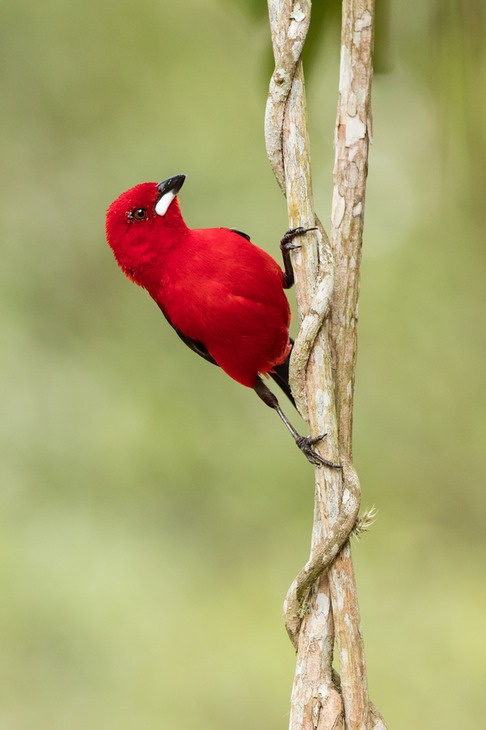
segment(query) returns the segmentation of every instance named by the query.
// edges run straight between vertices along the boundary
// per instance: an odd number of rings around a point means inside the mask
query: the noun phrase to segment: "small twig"
[[[371,527],[375,522],[378,511],[376,507],[372,505],[372,507],[368,509],[361,515],[357,519],[354,525],[352,532],[353,536],[359,541],[364,533],[370,530]]]

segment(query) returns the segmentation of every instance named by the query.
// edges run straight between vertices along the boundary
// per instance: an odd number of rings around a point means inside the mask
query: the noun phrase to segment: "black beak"
[[[157,186],[159,193],[159,199],[167,193],[171,192],[175,195],[179,192],[185,180],[185,174],[180,174],[169,178],[159,183]]]

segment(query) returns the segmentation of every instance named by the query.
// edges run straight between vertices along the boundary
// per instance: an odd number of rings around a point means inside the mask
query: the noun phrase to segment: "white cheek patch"
[[[155,213],[160,216],[164,216],[167,211],[169,206],[176,196],[175,192],[169,191],[162,196],[157,203],[155,207]]]

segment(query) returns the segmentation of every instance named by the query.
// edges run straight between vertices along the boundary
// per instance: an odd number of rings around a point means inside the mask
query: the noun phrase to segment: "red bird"
[[[185,175],[177,175],[159,183],[142,183],[121,194],[108,208],[106,222],[107,240],[120,267],[130,279],[147,290],[181,339],[194,351],[208,361],[217,365],[236,381],[253,389],[266,404],[276,410],[300,448],[311,463],[336,466],[316,453],[311,447],[321,438],[302,437],[294,428],[283,413],[275,396],[261,379],[260,375],[270,375],[293,402],[288,382],[288,365],[292,342],[289,337],[290,311],[284,290],[293,284],[293,273],[289,251],[296,246],[291,241],[306,230],[300,228],[287,232],[281,243],[285,268],[285,274],[272,257],[252,243],[246,234],[227,228],[189,229],[184,222],[176,196],[185,181]]]

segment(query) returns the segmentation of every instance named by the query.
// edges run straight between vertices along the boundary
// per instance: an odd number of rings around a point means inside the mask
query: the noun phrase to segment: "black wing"
[[[239,230],[232,228],[228,230],[230,230],[235,233],[243,237],[249,241],[251,241],[251,239],[249,235]]]
[[[184,343],[192,350],[203,358],[209,362],[213,364],[218,365],[205,346],[201,343],[185,335],[178,329],[168,320],[171,325],[177,334]]]
[[[205,346],[201,343],[183,334],[171,321],[167,316],[163,309],[160,307],[163,314],[167,321],[170,325],[175,331],[182,341],[193,351],[204,359],[213,364],[218,365]]]

